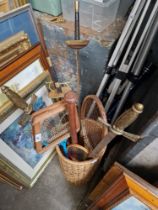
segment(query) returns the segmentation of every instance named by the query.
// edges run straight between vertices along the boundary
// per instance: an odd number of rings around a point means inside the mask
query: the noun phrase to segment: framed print
[[[21,171],[28,177],[32,179],[41,171],[49,157],[52,155],[53,149],[49,150],[49,151],[42,155],[41,154],[37,154],[34,148],[34,145],[32,137],[32,128],[30,122],[29,122],[23,127],[21,127],[18,123],[19,118],[23,115],[23,111],[19,109],[18,109],[13,113],[5,120],[0,124],[0,145],[1,151],[0,149],[1,156],[2,156],[6,159],[13,165]],[[36,102],[34,106],[35,112],[39,109],[49,105],[53,103],[52,102],[48,97],[47,87],[44,85],[34,93],[37,97]],[[31,99],[31,97],[28,101],[28,103]]]
[[[0,16],[0,26],[1,30],[0,37],[0,46],[1,44],[0,53],[0,70],[2,70],[10,63],[14,60],[15,60],[27,51],[28,51],[31,46],[34,46],[40,42],[41,42],[39,31],[36,25],[33,15],[32,9],[30,5],[31,4],[28,4],[23,6],[16,9],[10,11]]]
[[[21,97],[26,97],[40,84],[45,80],[51,80],[49,72],[44,70],[48,70],[45,59],[44,55],[42,53],[41,45],[37,45],[32,49],[24,55],[17,60],[19,61],[14,62],[2,71],[0,71],[0,88],[3,84],[4,85],[10,88],[14,91],[18,93]],[[12,102],[4,95],[0,89],[0,122],[2,122],[14,107],[15,110],[15,108]]]
[[[91,203],[87,209],[88,210],[144,210],[157,210],[158,208],[158,188],[152,185],[144,180],[121,165],[117,163],[114,164],[114,165],[107,173],[96,187],[90,194],[88,197],[88,199],[87,203]]]
[[[20,92],[21,91],[25,88],[34,80],[41,74],[44,70],[39,60],[39,59],[35,61],[30,65],[23,70],[10,80],[4,84],[6,86],[10,88],[16,92]],[[0,107],[4,105],[9,100],[5,94],[4,95],[0,89]]]

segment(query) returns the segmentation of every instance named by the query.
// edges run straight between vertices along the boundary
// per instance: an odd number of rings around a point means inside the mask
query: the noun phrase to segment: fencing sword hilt
[[[98,118],[98,121],[107,126],[111,132],[117,135],[121,135],[130,140],[134,142],[136,142],[141,139],[142,139],[142,137],[138,135],[133,134],[128,132],[125,132],[124,129],[126,128],[134,122],[143,111],[144,107],[142,104],[138,103],[135,103],[131,108],[127,110],[122,114],[118,118],[114,123],[115,124],[111,125],[105,122],[100,118]]]
[[[132,108],[131,108],[127,110],[119,117],[117,119],[114,123],[112,127],[116,129],[123,130],[126,128],[136,120],[140,113],[142,113],[144,108],[143,104],[137,103],[133,105]]]

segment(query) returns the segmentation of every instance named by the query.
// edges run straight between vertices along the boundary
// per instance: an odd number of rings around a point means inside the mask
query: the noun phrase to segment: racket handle
[[[78,141],[76,129],[76,109],[77,97],[76,95],[73,91],[69,91],[69,92],[65,94],[64,99],[64,100],[66,104],[69,116],[69,120],[70,132],[71,140],[73,144],[78,144]]]

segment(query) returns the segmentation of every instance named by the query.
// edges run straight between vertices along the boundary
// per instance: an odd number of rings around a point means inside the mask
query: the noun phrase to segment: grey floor
[[[18,191],[9,186],[5,184],[0,183],[0,210],[75,210],[79,202],[83,197],[86,190],[85,186],[80,187],[76,187],[70,184],[65,180],[61,171],[57,157],[56,156],[48,166],[35,185],[32,189],[25,189],[22,191]]]

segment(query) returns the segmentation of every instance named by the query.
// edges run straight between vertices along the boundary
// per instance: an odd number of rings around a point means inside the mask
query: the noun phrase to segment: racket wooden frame
[[[37,152],[37,153],[41,153],[45,152],[51,148],[55,146],[65,139],[71,138],[70,137],[70,131],[68,130],[60,135],[54,140],[50,143],[49,142],[48,146],[43,147],[42,143],[41,134],[41,126],[43,121],[53,116],[55,116],[59,113],[66,111],[66,104],[64,101],[60,101],[51,105],[36,112],[32,114],[32,130],[34,142],[35,148]],[[75,108],[76,122],[76,131],[79,132],[80,128],[80,124],[78,115],[77,110],[77,108]]]

